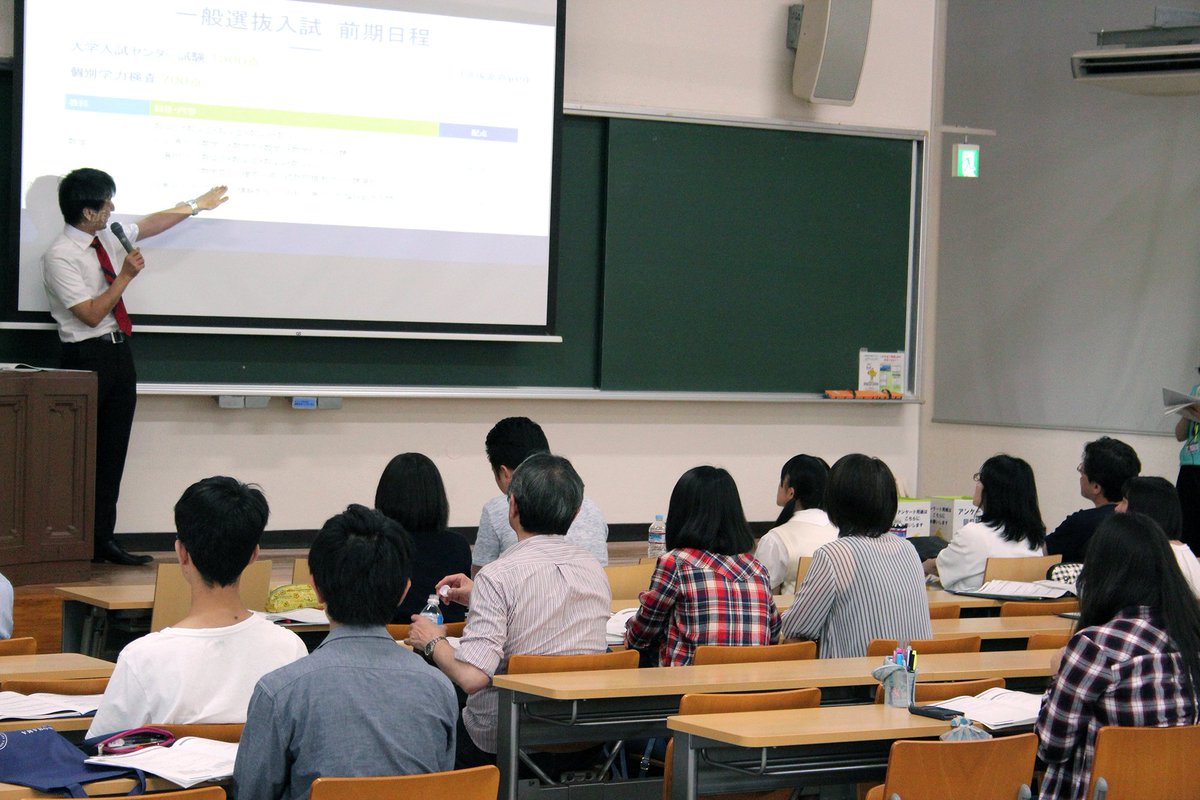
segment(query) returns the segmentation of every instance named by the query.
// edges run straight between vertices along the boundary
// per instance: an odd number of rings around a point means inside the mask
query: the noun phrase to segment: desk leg
[[[671,766],[672,773],[671,800],[697,800],[697,762],[696,739],[692,734],[675,732],[673,754]]]
[[[516,702],[515,694],[512,690],[500,688],[498,692],[498,721],[497,740],[498,744],[497,763],[500,773],[499,800],[517,800],[518,785],[520,709]]]
[[[84,653],[83,646],[84,633],[89,610],[94,607],[87,604],[72,600],[63,599],[62,607],[61,652]]]

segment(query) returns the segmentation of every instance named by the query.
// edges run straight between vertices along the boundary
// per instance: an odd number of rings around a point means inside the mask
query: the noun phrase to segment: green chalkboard
[[[911,141],[566,115],[562,127],[555,331],[562,343],[455,341],[142,333],[134,341],[141,382],[193,384],[598,388],[607,390],[805,392],[855,384],[858,348],[904,350],[910,229]],[[57,340],[51,331],[0,330],[0,360],[52,365],[57,361]],[[19,196],[15,163],[0,178],[10,189],[10,212],[3,223],[13,243]],[[3,263],[6,317],[14,304],[15,251]],[[0,110],[12,105],[11,72],[0,75]],[[0,130],[0,149],[13,141],[11,128]]]

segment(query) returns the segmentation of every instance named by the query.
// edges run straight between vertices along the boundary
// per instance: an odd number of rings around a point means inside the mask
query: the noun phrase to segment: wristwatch
[[[186,204],[190,209],[191,216],[197,215],[201,210],[198,204],[195,199],[189,199],[181,202],[182,204]]]
[[[431,658],[437,643],[447,639],[447,637],[443,635],[434,638],[427,642],[423,650],[425,656]]]

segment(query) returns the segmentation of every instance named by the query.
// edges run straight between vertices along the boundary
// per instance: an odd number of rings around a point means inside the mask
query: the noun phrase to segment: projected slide
[[[132,0],[113,7],[68,0],[25,3],[23,87],[21,310],[46,309],[39,257],[62,227],[53,192],[57,177],[80,165],[105,169],[117,182],[115,219],[133,220],[218,184],[229,185],[229,203],[143,243],[148,267],[125,295],[134,314],[207,319],[355,321],[364,323],[534,327],[547,325],[557,25],[555,1],[389,3],[414,10],[272,0],[215,4],[180,0]]]

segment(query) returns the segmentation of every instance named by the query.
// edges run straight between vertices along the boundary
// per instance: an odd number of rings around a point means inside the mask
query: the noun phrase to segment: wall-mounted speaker
[[[804,0],[793,73],[792,90],[795,95],[812,103],[851,105],[855,99],[867,46],[873,0]]]

